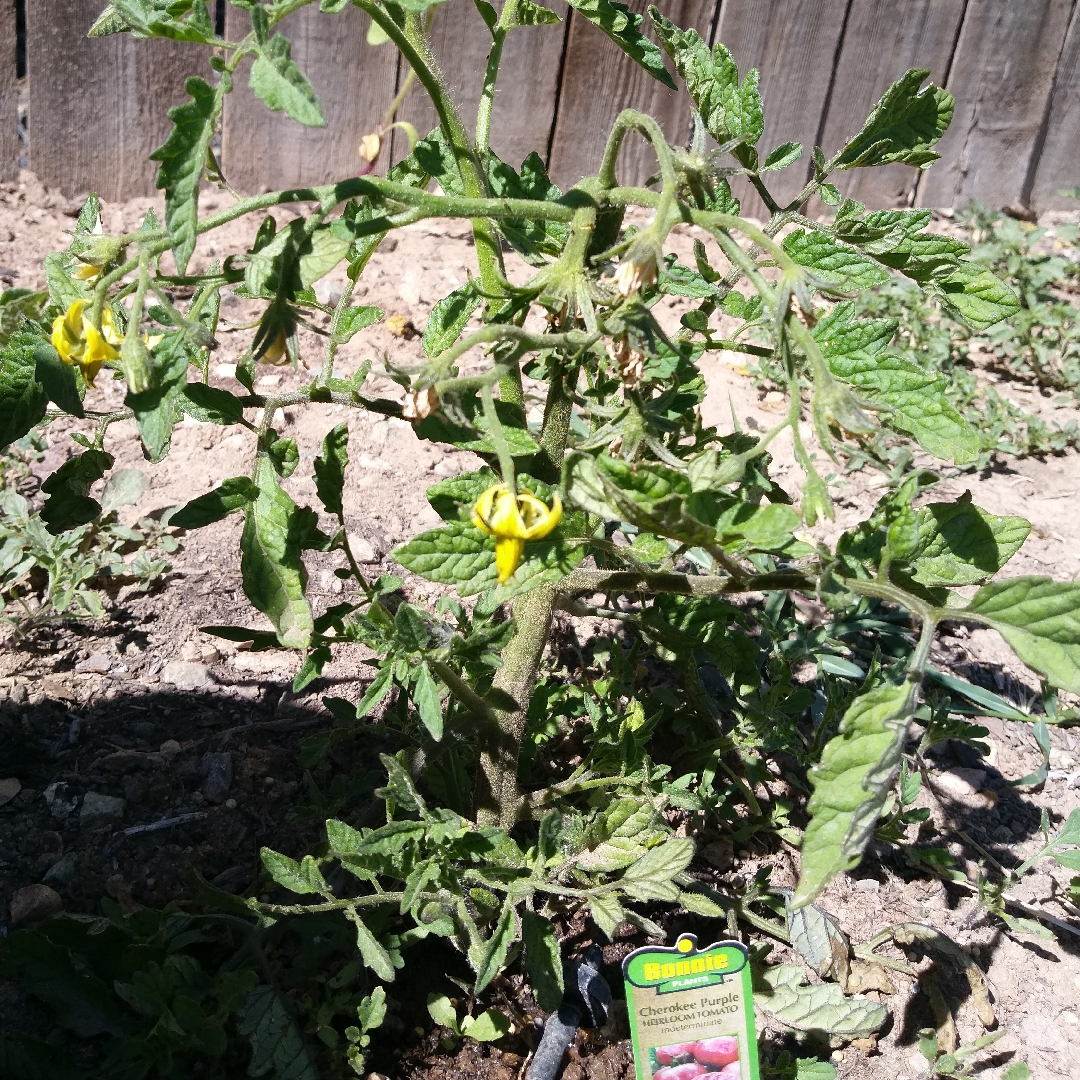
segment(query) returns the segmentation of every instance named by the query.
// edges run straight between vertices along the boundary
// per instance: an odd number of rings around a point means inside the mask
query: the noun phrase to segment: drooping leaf
[[[616,931],[626,920],[626,914],[616,895],[610,892],[593,895],[589,899],[589,912],[596,925],[609,940],[614,940]]]
[[[635,899],[644,901],[651,900],[677,900],[680,890],[672,879],[686,869],[694,855],[694,841],[689,838],[671,838],[651,849],[629,866],[620,879],[620,887]]]
[[[273,1080],[319,1080],[319,1076],[299,1029],[292,1017],[284,999],[271,985],[259,985],[249,994],[237,1017],[237,1031],[248,1038],[252,1047],[252,1058],[247,1070],[249,1075],[255,1077],[271,1076]]]
[[[260,853],[263,864],[276,883],[292,892],[299,894],[312,894],[331,895],[332,891],[324,879],[317,865],[310,855],[304,856],[302,862],[298,863],[294,860],[269,848],[263,848]]]
[[[114,462],[113,455],[97,449],[88,449],[81,454],[71,457],[54,473],[42,483],[41,490],[49,496],[39,514],[51,534],[57,534],[94,520],[101,512],[100,504],[87,494],[91,485],[102,478]]]
[[[650,6],[649,14],[664,49],[673,60],[710,135],[721,144],[741,138],[745,141],[732,151],[745,166],[756,167],[756,152],[753,147],[761,136],[764,126],[762,103],[758,87],[758,71],[752,68],[740,86],[737,66],[729,50],[718,41],[712,51],[695,30],[680,28],[662,15],[655,6]]]
[[[796,262],[814,271],[816,275],[845,289],[866,290],[889,279],[889,274],[881,265],[863,254],[856,248],[840,241],[823,231],[797,229],[784,238],[782,245],[787,254]]]
[[[469,318],[480,304],[482,298],[474,284],[470,281],[436,303],[431,312],[421,340],[425,354],[430,357],[436,357],[456,342],[461,335]]]
[[[100,502],[102,514],[106,515],[123,506],[135,505],[150,485],[150,479],[139,469],[129,468],[119,470],[112,474],[103,491]]]
[[[549,1013],[557,1009],[563,998],[564,989],[561,950],[549,920],[526,910],[522,915],[522,936],[525,949],[525,965],[533,995],[540,1007]]]
[[[930,73],[927,69],[911,69],[889,87],[871,112],[858,135],[843,149],[836,167],[840,169],[875,166],[893,162],[900,162],[924,169],[941,155],[930,149],[939,141],[952,120],[955,99],[946,90],[930,85],[920,91],[920,86]]]
[[[273,111],[284,111],[293,119],[306,126],[325,127],[326,121],[314,90],[307,78],[290,56],[291,44],[279,33],[261,46],[250,72],[249,87]]]
[[[278,483],[269,457],[261,453],[257,460],[254,480],[259,494],[245,509],[245,523],[241,541],[241,568],[245,593],[254,606],[268,616],[275,625],[281,645],[288,648],[308,648],[313,627],[312,612],[304,594],[308,575],[301,557],[305,527],[301,517],[312,513],[300,510]]]
[[[845,712],[838,734],[827,743],[819,763],[809,773],[814,790],[807,806],[811,816],[803,841],[801,875],[791,906],[794,910],[812,901],[836,873],[855,867],[869,841],[899,765],[907,725],[914,710],[918,684],[913,680],[884,682],[858,696]]]
[[[21,438],[45,415],[47,400],[46,392],[36,376],[37,363],[36,350],[42,343],[39,336],[28,330],[18,330],[0,350],[0,449]]]
[[[366,924],[358,911],[351,908],[346,910],[346,915],[356,928],[357,945],[364,963],[382,979],[387,982],[394,981],[395,971],[390,954]]]
[[[172,515],[169,523],[179,528],[190,529],[199,528],[221,519],[235,511],[244,509],[258,497],[260,491],[249,477],[234,477],[223,480],[220,486],[190,501]]]
[[[199,382],[190,382],[183,385],[178,404],[184,413],[202,422],[229,425],[243,422],[243,406],[240,399],[226,390]]]
[[[1014,315],[1020,308],[1020,300],[1012,289],[989,270],[977,263],[964,261],[958,264],[948,277],[937,277],[925,283],[924,288],[936,295],[948,311],[977,330],[984,330],[998,322]]]
[[[340,523],[344,524],[342,499],[345,471],[348,465],[348,424],[342,423],[335,426],[324,438],[321,456],[316,458],[314,464],[314,474],[317,493],[327,513],[338,518]]]
[[[421,664],[413,692],[413,699],[421,720],[431,736],[436,741],[440,741],[443,733],[443,721],[442,706],[438,691],[438,685],[432,676],[427,664]]]
[[[966,608],[996,629],[1024,662],[1055,686],[1072,693],[1080,693],[1080,582],[1058,582],[1044,576],[1027,576],[984,585]]]
[[[513,901],[509,896],[503,905],[503,909],[490,937],[479,952],[475,965],[476,975],[475,992],[480,993],[490,984],[504,964],[510,947],[515,937],[515,914]]]
[[[888,1017],[888,1010],[876,1001],[858,994],[847,997],[836,983],[826,982],[812,986],[804,985],[803,969],[790,965],[779,965],[765,969],[761,976],[762,988],[754,994],[754,1005],[771,1019],[784,1026],[802,1032],[818,1032],[838,1038],[851,1039],[869,1036],[880,1029]]]
[[[629,10],[625,5],[609,0],[568,0],[571,7],[586,19],[601,30],[623,51],[655,78],[674,91],[676,85],[664,66],[663,55],[658,47],[639,30],[645,18]]]
[[[166,142],[151,154],[150,158],[161,163],[156,176],[156,186],[165,190],[165,221],[178,273],[185,274],[189,260],[195,248],[199,189],[225,93],[231,88],[231,75],[226,71],[221,73],[219,84],[215,89],[198,76],[189,77],[184,85],[190,101],[170,108],[168,114],[174,126]]]
[[[160,461],[168,452],[176,416],[178,400],[185,384],[189,358],[183,332],[166,334],[153,352],[150,387],[139,393],[128,392],[124,402],[134,411],[143,445],[144,456],[153,463]],[[142,341],[135,340],[136,346],[142,346]]]

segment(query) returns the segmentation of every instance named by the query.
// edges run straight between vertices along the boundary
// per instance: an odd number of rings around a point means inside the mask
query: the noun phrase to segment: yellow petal
[[[560,522],[563,510],[561,500],[556,492],[552,497],[552,505],[550,510],[544,503],[528,492],[523,492],[519,497],[519,503],[526,528],[524,538],[528,540],[540,538],[549,534]]]
[[[52,325],[52,345],[63,361],[70,364],[74,362],[72,355],[72,344],[66,331],[65,322],[65,316],[61,315],[55,318]]]
[[[489,535],[494,535],[493,531],[488,524],[488,520],[491,516],[495,497],[500,491],[505,490],[505,486],[501,484],[496,484],[485,490],[478,498],[473,510],[472,519],[473,525]]]
[[[103,266],[90,263],[79,263],[73,275],[77,280],[88,281],[93,281],[101,272]]]
[[[522,540],[526,538],[526,528],[520,513],[517,496],[505,488],[496,494],[492,513],[487,517],[487,523],[496,537]]]
[[[513,574],[520,562],[525,546],[525,541],[519,538],[499,537],[496,542],[496,567],[498,574],[498,583],[505,583]]]
[[[116,330],[114,321],[111,309],[107,305],[102,309],[101,328],[101,333],[106,342],[112,345],[119,346],[122,340]]]

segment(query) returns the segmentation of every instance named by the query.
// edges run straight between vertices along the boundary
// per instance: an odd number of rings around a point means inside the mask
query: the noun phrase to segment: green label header
[[[749,959],[744,947],[735,941],[718,943],[698,951],[694,935],[681,935],[674,948],[647,948],[635,951],[624,961],[624,976],[634,987],[655,988],[661,995],[706,986],[722,984],[729,977],[743,970]]]

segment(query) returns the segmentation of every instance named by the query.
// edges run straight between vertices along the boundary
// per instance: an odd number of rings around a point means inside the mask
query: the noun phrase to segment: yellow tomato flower
[[[64,362],[79,367],[88,385],[93,386],[96,375],[105,361],[118,359],[121,340],[115,329],[111,310],[106,306],[102,308],[101,329],[96,328],[84,310],[87,301],[77,300],[70,305],[65,314],[54,319],[52,330],[52,344]]]
[[[557,493],[553,495],[550,508],[528,491],[516,495],[504,484],[497,484],[484,491],[477,500],[472,517],[473,524],[482,531],[496,538],[496,565],[499,583],[507,581],[513,574],[521,559],[526,541],[541,538],[549,534],[558,524],[562,516],[562,503]]]

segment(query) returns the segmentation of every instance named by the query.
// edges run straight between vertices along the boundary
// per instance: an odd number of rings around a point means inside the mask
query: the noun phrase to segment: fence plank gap
[[[930,69],[932,82],[944,86],[964,7],[964,0],[893,0],[888,17],[884,17],[880,0],[854,0],[835,76],[833,96],[823,130],[822,146],[827,158],[843,147],[859,130],[873,106],[892,82],[914,67]],[[907,207],[918,179],[918,171],[902,164],[854,170],[833,176],[843,193],[872,207]]]
[[[603,33],[576,13],[572,18],[563,68],[563,86],[552,144],[550,164],[551,179],[565,189],[598,171],[606,138],[619,112],[629,107],[653,116],[660,124],[669,142],[678,146],[687,143],[692,105],[684,91],[675,92],[661,84],[613,46]],[[659,171],[656,156],[648,142],[634,133],[626,138],[619,159],[618,175],[621,183],[638,185]],[[682,27],[694,27],[704,38],[708,37],[716,0],[674,0],[664,5],[664,15]],[[648,0],[632,0],[626,5],[636,12],[645,12]]]
[[[27,0],[28,141],[30,167],[46,186],[56,188],[68,196],[96,190],[105,200],[120,200],[154,193],[157,165],[148,155],[165,141],[171,126],[166,110],[185,99],[183,84],[188,74],[209,74],[205,48],[176,42],[136,40],[125,34],[87,40],[86,33],[102,10],[101,0]]]
[[[1080,159],[1076,150],[1080,144],[1080,5],[1076,5],[1071,23],[1058,66],[1046,129],[1046,136],[1035,172],[1030,202],[1035,209],[1079,209],[1077,200],[1059,195],[1061,189],[1071,190],[1080,185]]]
[[[1032,155],[1041,129],[1072,8],[1072,0],[969,0],[947,87],[957,100],[952,125],[937,148],[943,157],[925,175],[919,186],[918,203],[929,206],[956,207],[976,198],[996,207],[1014,204],[1021,199]]]
[[[397,52],[391,44],[374,47],[365,42],[370,17],[351,5],[332,17],[311,6],[294,13],[280,23],[280,30],[292,43],[291,56],[310,79],[328,123],[325,128],[304,127],[283,113],[270,111],[247,87],[251,61],[242,62],[234,78],[234,89],[226,100],[223,123],[222,162],[226,177],[241,193],[252,194],[287,187],[326,183],[358,174],[361,164],[358,152],[360,137],[373,131],[394,98],[397,73]],[[231,5],[227,8],[226,31],[229,40],[239,40],[251,29],[247,13]],[[377,171],[386,172],[385,156]]]

